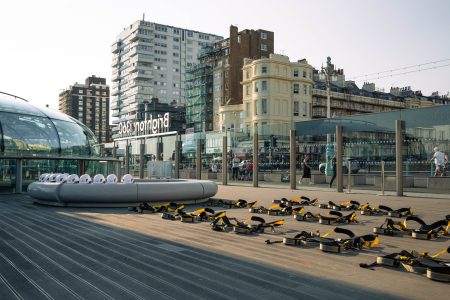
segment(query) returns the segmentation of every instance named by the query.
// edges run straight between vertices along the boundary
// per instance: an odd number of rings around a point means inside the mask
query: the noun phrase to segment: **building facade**
[[[213,47],[205,47],[199,54],[199,63],[189,68],[186,72],[186,128],[190,128],[197,132],[213,131],[213,118],[214,114],[213,109],[213,76],[214,56]]]
[[[360,89],[354,81],[345,81],[344,69],[335,69],[330,59],[327,63],[327,68],[333,70],[330,75],[333,79],[330,83],[331,117],[337,117],[356,114],[386,112],[402,109],[411,108],[420,108],[429,107],[435,105],[442,105],[450,103],[449,98],[444,96],[439,96],[436,92],[429,96],[422,95],[421,91],[414,91],[409,87],[392,87],[389,92],[385,92],[376,88],[374,83],[364,82]],[[314,86],[312,96],[312,118],[327,118],[327,88],[326,79],[321,76],[322,72],[314,69]]]
[[[142,20],[133,23],[119,34],[111,49],[113,55],[112,66],[112,82],[111,105],[114,124],[129,120],[135,120],[138,113],[138,105],[145,100],[149,101],[153,98],[158,98],[161,103],[170,103],[174,101],[179,105],[185,105],[185,70],[198,62],[197,55],[203,46],[211,45],[222,37],[206,33],[149,22]]]
[[[80,84],[76,83],[60,93],[59,96],[59,110],[64,113],[80,121],[92,130],[99,143],[111,142],[111,130],[109,125],[110,91],[105,78],[93,76],[87,77],[84,84]]]
[[[259,30],[245,30],[238,32],[237,26],[230,26],[230,37],[214,43],[214,55],[215,59],[213,73],[213,95],[214,99],[213,104],[214,118],[214,130],[223,130],[222,126],[225,122],[221,119],[226,115],[218,113],[221,107],[228,106],[234,107],[243,103],[242,87],[241,83],[243,79],[242,74],[242,69],[244,62],[244,58],[257,59],[264,58],[268,58],[270,54],[274,52],[274,33],[270,31],[258,29]]]
[[[295,122],[303,121],[311,119],[312,111],[313,67],[304,59],[294,62],[290,62],[287,56],[275,54],[270,54],[269,58],[264,58],[256,60],[244,59],[242,89],[243,93],[242,118],[236,118],[243,123],[236,126],[243,128],[260,127],[262,135],[287,133],[294,126]],[[220,125],[226,127],[231,126],[229,122],[235,122],[233,113],[226,112],[225,107],[219,112],[223,114],[224,123]]]

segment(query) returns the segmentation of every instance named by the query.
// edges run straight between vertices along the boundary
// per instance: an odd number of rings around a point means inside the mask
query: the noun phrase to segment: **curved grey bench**
[[[167,179],[153,180],[128,184],[121,183],[111,184],[73,184],[49,182],[33,182],[28,187],[28,194],[35,199],[39,203],[62,206],[127,206],[134,204],[145,202],[153,203],[170,202],[184,203],[195,202],[202,200],[206,200],[216,194],[218,189],[216,183],[212,181],[206,181]]]

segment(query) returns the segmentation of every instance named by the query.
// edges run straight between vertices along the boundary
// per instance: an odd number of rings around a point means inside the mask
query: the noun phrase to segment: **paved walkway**
[[[302,230],[328,232],[332,227],[315,223],[299,222],[289,217],[283,217],[287,223],[276,232],[249,236],[212,231],[208,223],[189,224],[163,220],[156,214],[139,214],[120,209],[57,208],[32,204],[32,199],[25,195],[0,195],[0,299],[104,299],[300,299],[305,298],[330,299],[378,299],[382,298],[447,299],[450,292],[450,284],[431,281],[422,275],[411,274],[394,269],[379,268],[373,271],[360,268],[359,263],[372,263],[378,254],[411,249],[433,253],[449,246],[450,239],[444,238],[432,241],[414,240],[409,237],[382,237],[379,247],[357,253],[337,254],[324,253],[316,248],[287,247],[282,244],[266,245],[265,239],[280,239],[285,235],[292,235]],[[322,203],[331,200],[338,202],[351,199],[376,205],[381,203],[394,208],[411,206],[416,214],[430,223],[450,213],[449,199],[383,196],[365,193],[345,194],[321,190],[290,190],[271,187],[257,188],[242,186],[219,186],[218,198],[258,200],[259,205],[269,206],[274,198],[301,196],[318,197]],[[357,216],[361,224],[344,226],[358,234],[369,234],[374,226],[382,224],[384,217]],[[229,209],[227,215],[243,220],[251,216],[246,209]],[[269,221],[280,219],[275,216],[259,215]],[[311,212],[326,212],[315,207],[307,207]]]

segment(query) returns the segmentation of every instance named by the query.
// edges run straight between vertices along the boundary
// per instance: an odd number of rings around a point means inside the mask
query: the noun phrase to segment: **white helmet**
[[[80,184],[88,184],[92,182],[92,180],[90,176],[91,175],[85,174],[84,174],[80,176],[79,180]]]
[[[56,182],[56,179],[59,174],[60,176],[60,173],[54,173],[52,174],[51,174],[48,180],[50,182]]]
[[[79,183],[79,178],[77,174],[72,174],[68,176],[67,179],[67,183],[72,184]]]
[[[67,181],[68,175],[67,173],[63,174],[60,174],[57,176],[55,181],[59,183],[62,183]]]
[[[96,184],[101,184],[105,183],[105,177],[101,174],[96,174],[93,179],[93,183]]]
[[[50,176],[53,174],[47,173],[44,179],[44,182],[49,182],[50,180]]]
[[[134,181],[133,177],[131,177],[133,176],[129,174],[125,174],[122,178],[122,183],[128,184],[132,184]]]
[[[114,174],[109,174],[106,179],[106,183],[108,184],[112,184],[117,183],[118,179],[116,175]]]
[[[40,175],[39,178],[39,182],[44,182],[46,177],[48,174],[49,173],[44,173]]]

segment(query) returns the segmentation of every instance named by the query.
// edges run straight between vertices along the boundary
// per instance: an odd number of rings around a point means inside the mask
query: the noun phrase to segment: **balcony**
[[[138,32],[138,30],[136,30],[136,31],[132,33],[129,37],[129,41],[132,42],[134,42],[142,38],[147,39],[153,40],[148,36]]]
[[[117,74],[113,74],[111,80],[114,82],[119,80],[121,76],[120,77],[119,73],[115,73]]]
[[[118,53],[122,45],[122,43],[123,42],[119,41],[115,43],[111,46],[111,52],[114,53]]]

